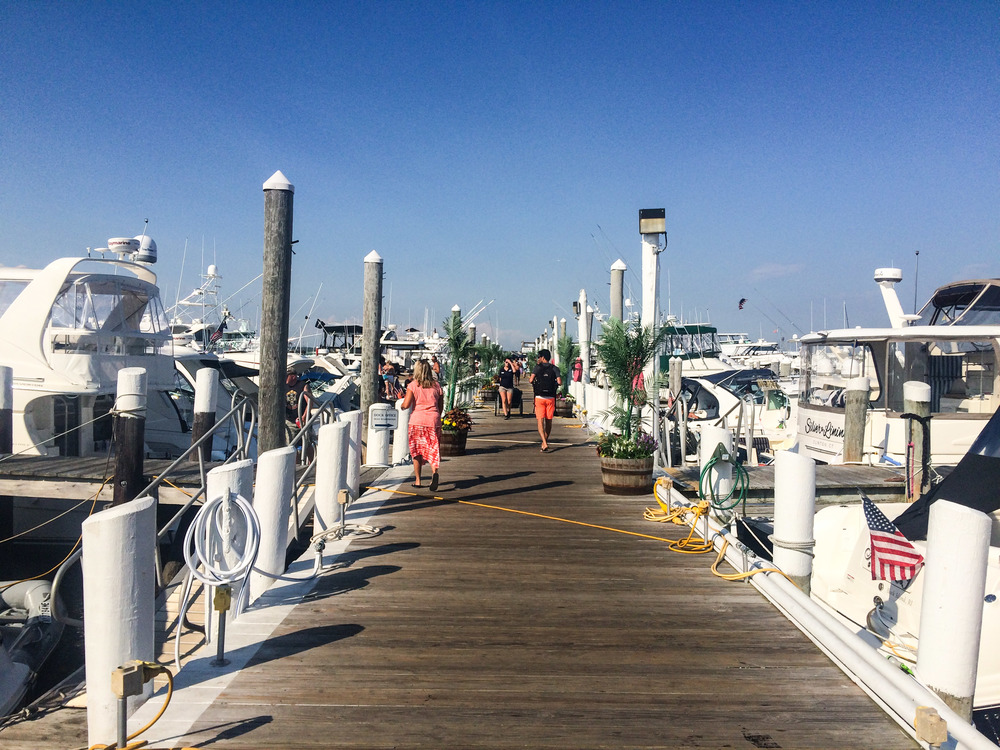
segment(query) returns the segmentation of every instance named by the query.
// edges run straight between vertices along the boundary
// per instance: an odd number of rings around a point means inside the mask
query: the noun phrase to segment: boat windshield
[[[916,325],[1000,325],[1000,284],[994,280],[955,283],[938,289],[930,300],[920,312],[920,318]]]
[[[169,326],[155,287],[142,282],[121,277],[94,276],[86,275],[75,279],[63,287],[52,308],[50,322],[51,327],[91,331],[106,333],[133,332],[156,334],[169,331]]]

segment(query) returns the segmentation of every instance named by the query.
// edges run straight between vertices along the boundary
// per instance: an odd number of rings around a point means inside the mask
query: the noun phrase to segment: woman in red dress
[[[414,487],[421,487],[421,473],[424,463],[430,464],[432,470],[432,476],[429,488],[432,492],[437,489],[439,481],[441,416],[443,408],[443,390],[436,380],[430,365],[424,359],[415,363],[413,380],[408,384],[401,408],[413,410],[409,418],[408,436],[409,452],[414,463],[415,477]]]

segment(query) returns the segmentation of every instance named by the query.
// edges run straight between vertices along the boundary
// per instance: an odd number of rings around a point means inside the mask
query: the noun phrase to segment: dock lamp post
[[[659,326],[658,313],[659,293],[659,254],[666,249],[667,243],[665,217],[665,208],[641,209],[639,213],[639,231],[642,243],[642,303],[641,326],[650,328],[655,332]],[[658,352],[647,367],[644,374],[647,389],[652,389],[652,397],[650,401],[650,421],[654,436],[659,440],[660,433],[658,399],[659,391],[657,383],[659,357]],[[654,461],[660,463],[662,457],[658,452]],[[660,241],[661,234],[663,238],[662,247]]]

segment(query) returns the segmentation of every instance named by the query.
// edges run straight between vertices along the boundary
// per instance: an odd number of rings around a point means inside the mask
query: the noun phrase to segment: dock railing
[[[181,454],[163,471],[138,493],[137,498],[148,495],[158,498],[158,489],[169,481],[175,469],[190,462],[191,456],[196,456],[199,468],[200,484],[185,502],[157,532],[155,551],[155,578],[158,591],[165,587],[160,549],[161,544],[192,506],[206,498],[208,468],[205,463],[201,447],[206,441],[212,440],[215,434],[228,426],[229,420],[236,421],[239,433],[236,448],[219,466],[252,457],[253,437],[257,421],[256,405],[250,398],[234,398],[232,407],[216,425]],[[317,406],[308,419],[291,439],[290,444],[299,446],[305,462],[305,469],[298,478],[290,501],[295,537],[299,539],[309,509],[301,507],[309,488],[308,479],[315,474],[315,458],[309,449],[312,440],[313,426],[333,421],[336,415],[335,405],[331,400]],[[82,548],[77,550],[61,564],[54,577],[52,589],[52,616],[61,623],[75,627],[83,627],[83,621],[70,617],[63,609],[57,593],[67,573],[82,557]]]

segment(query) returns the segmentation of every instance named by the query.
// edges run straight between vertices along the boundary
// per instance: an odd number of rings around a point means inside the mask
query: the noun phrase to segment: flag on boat
[[[746,298],[741,298],[738,304],[738,308],[742,310],[747,300]]]
[[[220,323],[217,329],[211,334],[210,341],[212,343],[214,343],[221,339],[224,331],[226,328],[226,321],[224,318]]]
[[[865,494],[861,492],[865,516],[870,532],[871,570],[872,580],[904,581],[914,578],[922,565],[924,560],[914,547]]]

